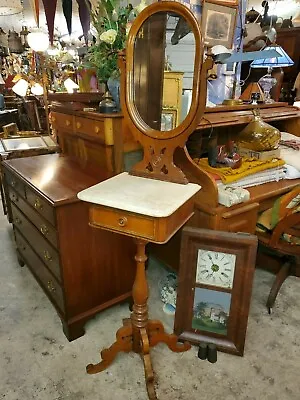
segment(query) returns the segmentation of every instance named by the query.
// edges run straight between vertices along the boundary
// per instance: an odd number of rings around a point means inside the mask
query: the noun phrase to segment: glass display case
[[[58,146],[57,145],[50,136],[34,136],[32,137],[16,137],[4,138],[0,139],[1,146],[0,147],[0,152],[15,152],[31,150],[42,149],[47,153],[49,149],[51,153],[56,150]]]

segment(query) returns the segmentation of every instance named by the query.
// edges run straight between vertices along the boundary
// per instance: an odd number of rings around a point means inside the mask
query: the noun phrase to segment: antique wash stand
[[[110,365],[120,351],[128,352],[133,351],[140,354],[143,358],[148,396],[151,400],[155,400],[154,378],[149,350],[159,342],[166,343],[173,352],[187,351],[191,346],[187,343],[177,343],[177,335],[165,333],[163,325],[160,321],[150,320],[148,316],[148,286],[145,271],[145,262],[147,258],[145,250],[147,243],[165,244],[193,215],[194,197],[200,189],[199,184],[189,183],[184,174],[173,162],[173,155],[176,147],[184,147],[188,137],[196,128],[204,112],[206,97],[206,82],[207,72],[213,65],[210,57],[202,64],[203,52],[202,39],[198,23],[192,12],[180,3],[169,1],[165,1],[152,4],[142,11],[135,20],[129,33],[126,50],[126,60],[124,55],[120,58],[121,70],[121,99],[124,122],[134,137],[143,147],[143,159],[133,167],[129,173],[125,172],[82,191],[77,195],[81,200],[90,203],[89,212],[89,222],[91,226],[132,237],[136,244],[136,276],[132,291],[134,303],[131,318],[124,321],[123,327],[118,330],[114,344],[101,352],[102,361],[95,365],[91,364],[87,366],[87,372],[91,374],[102,371]],[[165,45],[168,38],[169,22],[174,16],[185,20],[190,29],[195,44],[192,89],[192,100],[190,108],[182,122],[167,130],[162,130],[164,69],[165,59]]]

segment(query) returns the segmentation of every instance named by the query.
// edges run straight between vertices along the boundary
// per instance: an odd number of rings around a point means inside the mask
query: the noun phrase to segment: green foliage
[[[92,23],[95,29],[96,39],[96,44],[92,45],[89,50],[88,59],[89,64],[97,69],[97,73],[98,77],[101,82],[106,82],[109,77],[117,77],[119,74],[119,70],[117,64],[118,56],[118,52],[126,47],[126,27],[128,22],[134,15],[133,7],[130,3],[125,7],[119,7],[119,0],[99,0],[97,10],[91,13]],[[116,31],[116,37],[112,43],[100,39],[101,35],[110,30]]]

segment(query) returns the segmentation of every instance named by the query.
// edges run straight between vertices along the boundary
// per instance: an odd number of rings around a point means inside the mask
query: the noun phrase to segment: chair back
[[[273,248],[290,254],[300,255],[300,186],[298,186],[281,198],[278,204],[278,222],[272,231],[269,242],[269,246]]]

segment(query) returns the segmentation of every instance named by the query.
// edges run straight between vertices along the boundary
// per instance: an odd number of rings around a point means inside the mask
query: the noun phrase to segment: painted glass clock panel
[[[199,248],[197,258],[196,284],[202,284],[215,286],[225,288],[232,288],[233,286],[234,275],[236,260],[236,255],[234,254],[227,253],[216,251],[201,249]]]

